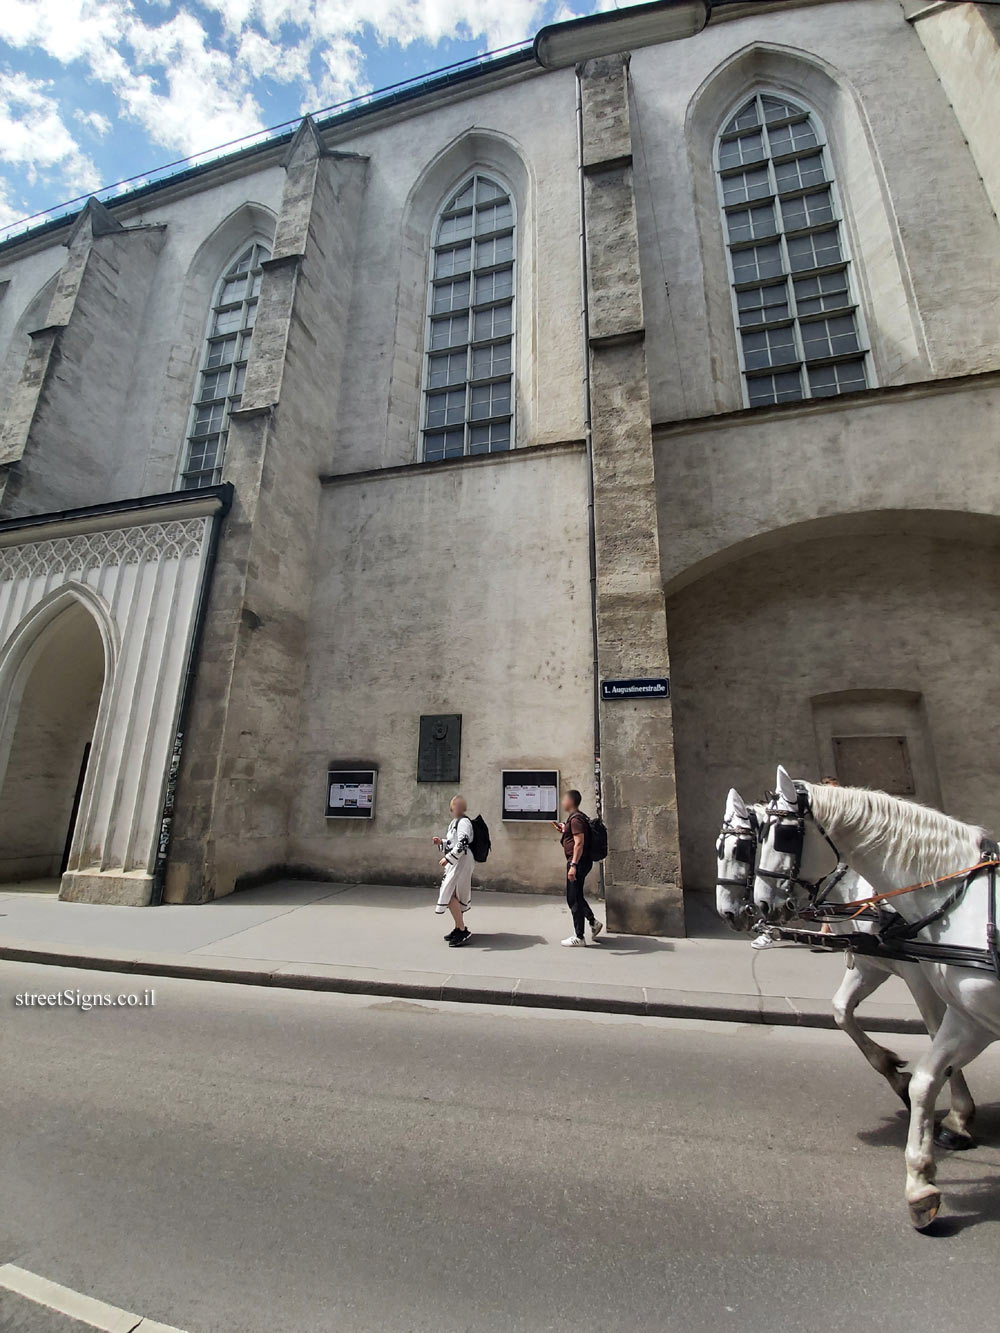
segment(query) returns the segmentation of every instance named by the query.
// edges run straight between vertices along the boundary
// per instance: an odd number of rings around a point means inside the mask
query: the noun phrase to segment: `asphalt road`
[[[0,963],[0,1260],[193,1333],[509,1330],[659,1330],[669,1333],[776,1330],[996,1328],[1000,1297],[1000,1057],[988,1052],[969,1072],[982,1109],[978,1150],[941,1158],[947,1217],[935,1237],[911,1232],[902,1198],[903,1119],[890,1095],[841,1035],[819,1031],[443,1005],[157,979],[155,1007],[93,1010],[14,1008],[15,991],[141,991],[143,979]],[[34,1322],[21,1305],[0,1306],[0,1329],[29,1333],[58,1328],[43,1311]],[[896,1038],[904,1055],[920,1049],[916,1039]]]

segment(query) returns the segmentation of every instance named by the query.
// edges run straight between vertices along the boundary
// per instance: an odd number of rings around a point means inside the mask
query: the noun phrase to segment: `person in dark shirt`
[[[578,809],[582,798],[579,791],[570,788],[562,799],[562,807],[567,819],[561,822],[553,821],[560,834],[567,865],[566,892],[567,902],[573,918],[574,934],[561,941],[564,947],[582,947],[586,945],[585,926],[588,922],[591,930],[591,942],[595,942],[604,925],[597,920],[584,894],[585,880],[593,865],[590,849],[590,827],[588,818]]]

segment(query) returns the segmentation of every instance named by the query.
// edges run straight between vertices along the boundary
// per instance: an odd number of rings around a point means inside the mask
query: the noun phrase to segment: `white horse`
[[[793,782],[779,766],[776,795],[767,812],[754,889],[757,909],[768,921],[785,921],[815,894],[836,853],[872,885],[876,896],[890,895],[893,908],[911,925],[923,972],[948,1008],[928,1052],[915,1064],[909,1086],[911,1109],[906,1152],[906,1197],[913,1225],[922,1230],[932,1223],[942,1202],[935,1184],[934,1117],[935,1101],[947,1076],[965,1066],[1000,1036],[1000,960],[997,956],[995,920],[998,893],[995,844],[989,844],[982,829],[882,792]],[[837,885],[828,900],[845,902],[842,886]]]
[[[935,1036],[947,1008],[917,963],[901,962],[856,953],[847,955],[845,975],[831,1002],[835,1021],[908,1108],[910,1104],[908,1089],[910,1074],[899,1056],[872,1039],[861,1027],[856,1016],[857,1007],[895,974],[906,983],[929,1034]],[[718,914],[736,930],[748,930],[759,918],[752,901],[758,851],[758,836],[767,827],[767,806],[756,804],[748,807],[738,791],[730,789],[717,846],[716,906]],[[976,1144],[969,1131],[976,1110],[963,1074],[957,1070],[951,1077],[951,1107],[937,1132],[937,1142],[952,1149],[972,1148]],[[853,871],[848,869],[841,881],[842,892],[853,898],[865,897],[874,890]],[[835,934],[855,930],[873,934],[876,923],[869,921],[830,923]]]

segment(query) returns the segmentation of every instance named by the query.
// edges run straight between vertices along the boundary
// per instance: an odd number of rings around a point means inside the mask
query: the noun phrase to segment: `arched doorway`
[[[103,641],[95,619],[81,603],[73,602],[42,630],[29,649],[11,684],[8,700],[0,700],[0,710],[6,709],[0,744],[0,884],[56,882],[66,864],[105,679],[106,665]]]

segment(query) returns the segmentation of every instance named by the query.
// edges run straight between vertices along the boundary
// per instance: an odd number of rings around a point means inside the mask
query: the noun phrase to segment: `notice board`
[[[529,822],[547,822],[559,819],[559,770],[503,770],[502,775],[502,818],[506,821]]]
[[[327,818],[373,819],[375,810],[375,792],[377,771],[372,769],[353,770],[329,769],[327,773],[326,805],[325,814]]]

